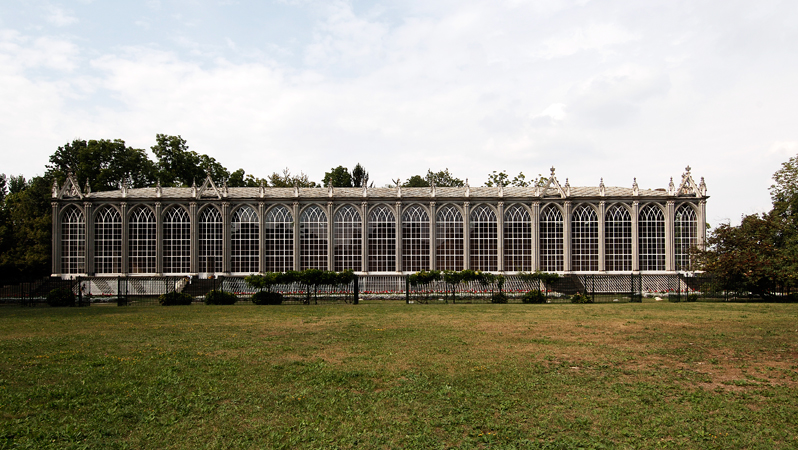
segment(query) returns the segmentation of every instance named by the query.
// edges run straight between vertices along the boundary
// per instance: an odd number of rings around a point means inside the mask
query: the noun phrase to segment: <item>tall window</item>
[[[303,211],[300,216],[300,270],[311,269],[315,269],[326,270],[328,249],[327,232],[328,228],[327,217],[323,210],[317,206],[310,206]]]
[[[207,206],[200,214],[198,224],[199,231],[198,242],[198,262],[199,272],[208,273],[223,271],[223,226],[221,213],[214,206]]]
[[[665,244],[664,215],[662,211],[658,206],[649,204],[640,210],[638,227],[639,233],[639,263],[641,271],[665,270]]]
[[[281,206],[277,206],[269,210],[265,217],[265,272],[284,272],[293,269],[293,218],[288,208]]]
[[[571,230],[571,244],[572,270],[577,271],[598,271],[598,218],[594,209],[586,205],[581,205],[574,210],[572,215]]]
[[[628,210],[624,207],[620,205],[614,205],[607,210],[605,216],[605,270],[610,271],[632,271],[632,233],[631,216]]]
[[[231,250],[230,254],[231,260],[231,271],[238,273],[254,273],[259,271],[259,222],[258,215],[254,208],[247,206],[242,206],[233,213],[231,220],[231,241],[230,239]]]
[[[368,270],[377,272],[396,271],[396,259],[395,255],[396,247],[396,224],[395,215],[388,207],[380,205],[372,208],[369,214],[368,231],[369,235],[368,246]]]
[[[423,270],[429,270],[430,232],[429,216],[422,206],[414,205],[404,209],[402,216],[402,270],[415,272]]]
[[[508,271],[528,271],[532,270],[532,238],[531,217],[528,211],[522,205],[513,205],[506,209],[504,213],[504,269]]]
[[[67,274],[85,273],[85,219],[84,215],[80,209],[73,205],[68,207],[62,216],[61,236],[62,240],[61,245],[61,272]]]
[[[561,212],[555,205],[548,205],[540,212],[540,262],[542,271],[563,271],[563,217]]]
[[[697,244],[697,217],[694,209],[689,205],[683,204],[676,210],[674,223],[675,265],[676,270],[686,271],[691,270],[690,253],[690,249]]]
[[[97,211],[94,224],[95,228],[94,236],[95,242],[94,251],[95,273],[122,273],[122,226],[121,215],[116,209],[111,206],[105,206]]]
[[[463,239],[464,235],[462,214],[454,205],[447,205],[442,207],[437,211],[436,222],[436,265],[438,270],[452,270],[459,271],[463,269]]]
[[[128,229],[128,250],[129,272],[134,273],[152,273],[156,272],[156,217],[152,210],[144,206],[139,206],[131,212]]]
[[[334,217],[334,232],[335,236],[334,251],[334,270],[338,271],[351,270],[359,271],[363,268],[361,264],[362,258],[362,228],[361,215],[354,206],[346,205],[338,209]]]
[[[163,264],[165,273],[186,273],[190,272],[191,249],[191,227],[189,214],[186,210],[178,206],[174,206],[166,211],[163,222]]]
[[[497,220],[495,212],[489,206],[481,205],[473,208],[470,214],[470,246],[469,250],[470,254],[470,263],[471,269],[483,271],[498,271],[497,224]]]

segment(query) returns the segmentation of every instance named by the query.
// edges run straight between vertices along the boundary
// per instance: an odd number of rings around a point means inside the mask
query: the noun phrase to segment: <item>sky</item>
[[[318,182],[331,167],[364,165],[376,187],[444,167],[473,186],[483,185],[493,170],[535,177],[555,166],[558,179],[574,186],[631,186],[635,177],[641,188],[665,188],[672,176],[677,186],[688,164],[696,181],[705,176],[708,191],[708,221],[739,223],[741,215],[769,211],[771,176],[798,148],[798,1],[714,0],[571,0],[466,0],[343,1],[333,0],[232,1],[4,0],[0,6],[0,174],[41,175],[51,153],[74,139],[123,139],[129,146],[150,150],[158,133],[183,136],[192,150],[212,156],[231,171],[240,168],[260,178],[287,167]]]

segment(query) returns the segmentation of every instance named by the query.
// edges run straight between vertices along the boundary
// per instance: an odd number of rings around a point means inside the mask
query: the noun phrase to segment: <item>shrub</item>
[[[676,303],[676,302],[680,302],[681,300],[678,296],[674,295],[669,295],[668,297],[668,301]],[[686,301],[688,300],[683,300]]]
[[[278,305],[282,304],[283,300],[283,296],[281,293],[277,292],[259,291],[252,295],[251,300],[253,304],[258,305]]]
[[[236,295],[232,293],[222,291],[214,290],[210,290],[205,296],[204,301],[206,305],[232,305],[236,303],[238,299]]]
[[[541,291],[537,290],[533,290],[524,294],[522,298],[522,302],[526,304],[541,304],[546,303],[547,300],[545,296]]]
[[[580,304],[593,303],[593,302],[592,298],[583,293],[577,292],[577,293],[573,295],[571,299],[571,303]]]
[[[184,305],[191,305],[193,298],[191,295],[181,292],[173,291],[162,295],[158,297],[159,304],[163,306]]]
[[[493,294],[491,298],[491,303],[498,304],[504,304],[508,303],[508,298],[504,293],[498,292],[500,293]]]
[[[696,302],[698,299],[698,295],[696,294],[689,294],[685,296],[683,301],[688,302]]]
[[[76,297],[74,293],[69,289],[63,288],[57,288],[50,291],[47,296],[47,304],[52,307],[60,307],[75,306],[76,302]]]

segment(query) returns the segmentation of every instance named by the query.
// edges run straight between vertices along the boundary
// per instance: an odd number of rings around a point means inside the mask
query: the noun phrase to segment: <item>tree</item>
[[[52,177],[35,177],[25,183],[23,176],[13,177],[24,182],[22,186],[16,185],[0,205],[0,274],[20,276],[42,276],[50,273],[51,244],[51,195]]]
[[[290,170],[286,167],[281,174],[276,172],[268,177],[268,185],[275,187],[294,187],[295,185],[299,187],[306,187],[310,188],[319,186],[316,182],[310,181],[308,176],[302,172],[298,175],[291,175]]]
[[[73,173],[82,190],[87,182],[93,191],[104,191],[120,189],[123,182],[132,187],[142,187],[151,185],[155,180],[155,165],[148,157],[144,150],[127,147],[124,141],[119,139],[111,140],[86,140],[76,139],[59,148],[49,158],[50,164],[46,165],[47,175],[58,180],[59,184],[63,184],[68,174]]]
[[[426,179],[419,175],[414,175],[405,182],[401,187],[429,187],[430,185]]]
[[[325,187],[331,186],[336,187],[352,187],[352,177],[347,168],[339,165],[338,167],[332,168],[330,172],[326,172],[323,179],[323,183]]]
[[[189,150],[185,140],[180,136],[168,136],[164,134],[156,134],[156,145],[150,148],[158,159],[157,166],[157,177],[163,186],[191,186],[194,182],[201,183],[208,173],[215,182],[220,183],[228,179],[230,175],[226,168],[225,168],[213,158],[206,155],[201,155]]]
[[[369,180],[369,175],[361,164],[357,163],[355,167],[352,171],[352,187],[359,187],[368,186]]]
[[[439,187],[462,187],[465,185],[463,180],[456,178],[450,173],[447,167],[445,170],[433,173],[432,171],[428,169],[426,180],[429,184],[434,184]]]
[[[262,181],[265,187],[268,184],[267,180],[263,179],[257,178],[250,174],[246,175],[244,169],[238,169],[230,174],[230,176],[227,181],[228,187],[259,187]]]

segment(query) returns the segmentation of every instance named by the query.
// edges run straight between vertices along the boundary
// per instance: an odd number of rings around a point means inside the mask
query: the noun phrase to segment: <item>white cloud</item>
[[[786,159],[798,155],[798,141],[776,141],[771,144],[768,150],[769,153],[782,157]]]
[[[48,5],[46,8],[46,12],[45,19],[51,24],[61,27],[73,24],[78,22],[78,18],[73,13],[55,5]]]

